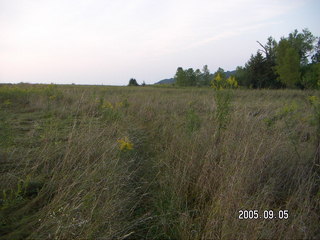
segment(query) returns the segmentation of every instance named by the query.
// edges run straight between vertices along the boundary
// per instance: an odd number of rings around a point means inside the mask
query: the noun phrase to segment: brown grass
[[[222,110],[215,104],[214,91],[210,89],[184,88],[69,86],[19,85],[0,87],[1,113],[0,157],[1,161],[1,190],[6,190],[7,196],[2,194],[0,239],[212,239],[316,239],[320,237],[320,215],[319,166],[314,165],[317,141],[316,128],[312,121],[314,114],[306,98],[311,95],[319,96],[318,92],[283,90],[237,90],[233,92],[225,127],[217,134],[220,123],[216,113]],[[258,210],[261,216],[264,210],[289,210],[289,219],[239,219],[239,210]],[[133,143],[133,150],[121,151],[117,140],[126,137]],[[113,108],[102,107],[105,102],[111,103]],[[17,191],[19,181],[23,183],[21,192]]]

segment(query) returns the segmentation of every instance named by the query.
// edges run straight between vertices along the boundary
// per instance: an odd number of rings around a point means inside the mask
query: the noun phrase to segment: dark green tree
[[[263,83],[263,87],[268,88],[278,88],[283,87],[281,83],[278,79],[278,75],[274,70],[274,69],[276,65],[276,51],[278,43],[277,42],[274,38],[270,36],[267,40],[267,44],[263,45],[258,41],[257,41],[262,48],[262,49],[257,50],[260,52],[265,55],[264,58],[264,69],[264,73],[265,79]]]
[[[276,41],[271,35],[267,40],[267,43],[264,45],[258,41],[257,40],[258,44],[263,48],[257,51],[264,53],[267,61],[273,62],[275,61],[276,53],[277,42]]]
[[[258,51],[255,55],[251,55],[251,56],[250,60],[246,63],[245,68],[247,72],[246,74],[247,80],[248,81],[246,81],[250,88],[263,88],[267,86],[268,79],[267,75],[266,62],[265,58],[263,57],[260,51]]]
[[[202,74],[201,83],[200,85],[205,86],[210,86],[210,82],[211,78],[212,78],[209,70],[207,65],[204,65],[202,70]]]
[[[320,87],[320,62],[316,63],[313,63],[303,67],[302,72],[303,72],[301,82],[302,87],[308,89],[319,89]]]
[[[187,81],[187,77],[186,73],[183,69],[182,67],[178,67],[176,73],[174,77],[175,81],[178,86],[186,86],[188,85]]]
[[[196,84],[196,86],[201,86],[202,82],[202,76],[203,76],[202,72],[198,69],[197,68],[194,72]]]
[[[139,86],[139,85],[136,80],[137,79],[131,78],[129,81],[128,87],[129,86]]]
[[[236,69],[236,71],[235,76],[240,86],[250,87],[248,86],[250,86],[250,84],[248,76],[248,72],[246,68],[244,67],[238,66]]]
[[[246,64],[244,68],[238,66],[236,73],[236,77],[240,85],[256,88],[273,88],[288,87],[292,88],[296,87],[305,88],[310,88],[310,86],[315,86],[317,76],[318,66],[310,66],[319,62],[320,58],[320,39],[315,47],[314,43],[317,38],[307,29],[303,29],[301,33],[295,30],[286,37],[282,37],[280,41],[278,42],[270,36],[265,45],[258,42],[261,47],[258,51],[256,55],[252,55],[250,59]],[[308,63],[311,56],[312,63]],[[312,57],[313,50],[316,50]]]
[[[196,79],[197,81],[195,72],[193,69],[194,68],[188,68],[190,69],[186,70],[187,82],[187,86],[196,86]]]
[[[197,81],[199,77],[201,74],[200,70],[194,71],[193,68],[190,68],[186,70],[183,70],[183,68],[179,67],[175,75],[176,84],[179,86],[195,86],[197,85]]]

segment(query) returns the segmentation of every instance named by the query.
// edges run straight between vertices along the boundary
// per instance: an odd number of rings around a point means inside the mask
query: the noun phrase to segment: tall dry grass
[[[317,147],[316,123],[312,120],[315,115],[306,97],[319,94],[315,92],[280,90],[238,90],[231,93],[229,103],[217,105],[217,97],[212,89],[190,88],[183,89],[142,87],[53,86],[28,86],[0,87],[2,131],[7,133],[1,135],[1,189],[6,191],[6,197],[2,193],[1,212],[1,235],[3,239],[46,238],[61,239],[248,239],[319,238],[319,172],[314,160]],[[240,209],[255,210],[289,210],[289,219],[264,219],[238,220]],[[133,144],[133,150],[121,151],[117,140],[125,138]]]

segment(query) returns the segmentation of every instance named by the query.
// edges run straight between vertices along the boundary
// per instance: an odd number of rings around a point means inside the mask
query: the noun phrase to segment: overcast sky
[[[320,0],[173,0],[0,0],[0,82],[58,83],[125,85],[132,76],[140,83],[144,81],[149,84],[174,75],[177,67],[200,69],[206,64],[213,73],[219,66],[227,70],[234,70],[238,65],[242,66],[259,47],[256,41],[264,43],[269,35],[278,39],[295,29],[301,30],[306,27],[316,36],[320,36]]]

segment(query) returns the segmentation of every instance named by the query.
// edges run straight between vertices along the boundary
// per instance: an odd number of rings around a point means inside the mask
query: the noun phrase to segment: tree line
[[[277,42],[271,35],[267,40],[266,45],[257,41],[260,47],[255,54],[250,57],[244,67],[238,66],[234,74],[234,79],[227,78],[226,74],[222,68],[219,68],[214,74],[210,74],[207,64],[203,67],[202,71],[191,68],[188,69],[178,68],[174,77],[176,86],[212,86],[219,81],[227,83],[234,81],[241,86],[249,88],[289,88],[312,89],[320,88],[320,38],[316,37],[307,29],[303,29],[302,32],[295,30],[288,35],[288,37],[283,37]]]

